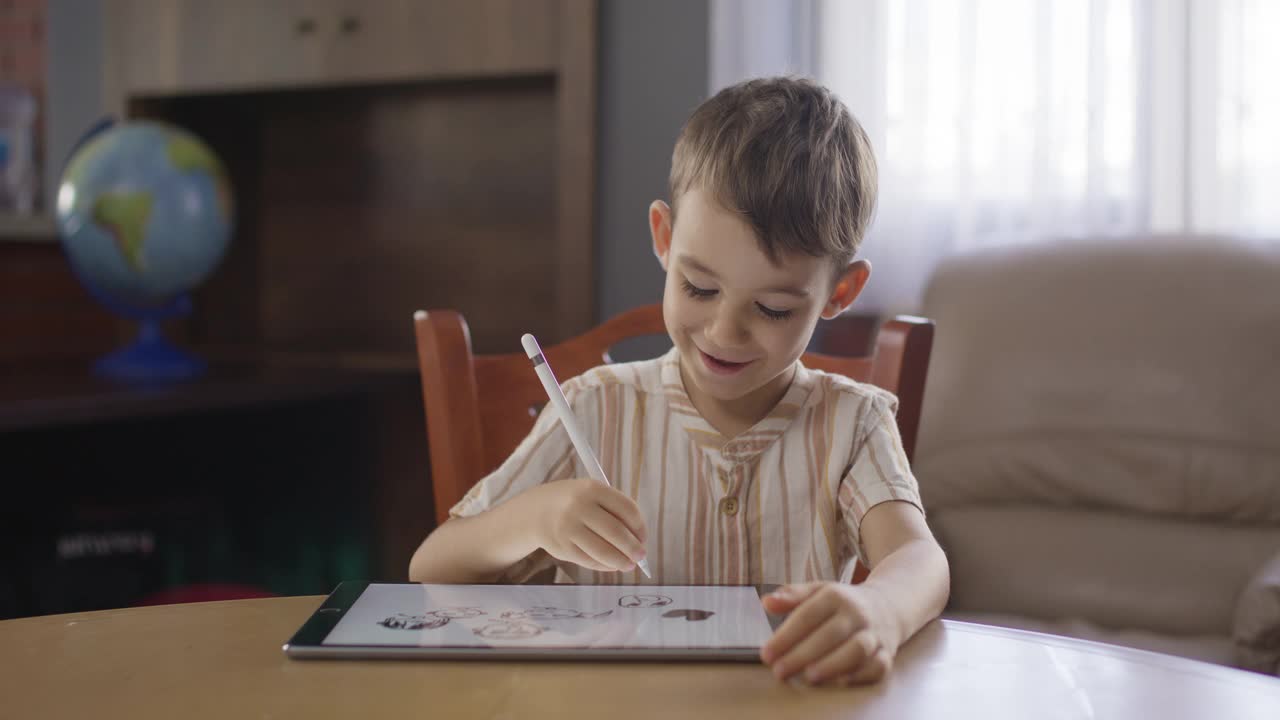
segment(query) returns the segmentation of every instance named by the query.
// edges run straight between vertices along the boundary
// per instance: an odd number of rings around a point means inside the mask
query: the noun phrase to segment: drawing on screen
[[[448,607],[430,611],[425,614],[452,619],[461,619],[472,618],[486,614],[484,611],[474,607]]]
[[[703,610],[699,609],[673,609],[663,613],[663,618],[683,618],[687,621],[700,621],[708,619],[714,615],[714,611]]]
[[[622,596],[618,602],[618,606],[626,608],[649,608],[666,606],[672,603],[672,598],[664,595],[650,594],[634,594]]]
[[[579,610],[544,606],[536,606],[527,610],[517,610],[507,611],[501,614],[502,619],[517,620],[527,619],[532,620],[596,619],[611,615],[612,610],[594,613],[590,613]]]
[[[451,618],[434,615],[429,613],[425,615],[411,615],[399,613],[377,622],[377,624],[388,629],[407,630],[411,631],[436,629],[449,623]]]
[[[380,626],[393,629],[416,631],[438,629],[448,624],[451,620],[472,618],[486,614],[482,610],[472,607],[450,607],[428,611],[420,615],[398,613],[377,622]]]
[[[473,633],[480,637],[488,639],[513,640],[528,639],[536,637],[544,632],[547,628],[528,621],[512,619],[510,620],[492,620],[486,625],[473,629]]]
[[[534,638],[552,629],[539,623],[545,621],[602,620],[612,615],[614,610],[593,611],[551,606],[535,606],[520,610],[506,610],[495,616],[475,606],[453,606],[424,611],[420,614],[397,613],[376,623],[390,629],[416,631],[440,629],[453,622],[488,616],[482,620],[484,624],[472,627],[470,622],[464,625],[478,637],[494,640],[520,640]],[[674,602],[670,596],[655,594],[634,594],[620,597],[618,606],[625,608],[658,608],[670,605]],[[693,609],[673,609],[663,614],[667,618],[682,618],[688,621],[700,621],[711,617],[715,612]]]

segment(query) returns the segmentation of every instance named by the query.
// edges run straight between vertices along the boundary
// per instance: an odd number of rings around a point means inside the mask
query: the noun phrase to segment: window
[[[1004,244],[1064,240],[1072,237],[1161,233],[1223,233],[1280,239],[1280,203],[1268,200],[1280,186],[1280,88],[1273,76],[1280,67],[1280,1],[1267,0],[755,0],[745,3],[712,0],[712,88],[765,71],[811,73],[843,97],[871,136],[881,171],[880,207],[865,248],[876,269],[864,299],[884,311],[913,311],[935,262],[951,253]]]

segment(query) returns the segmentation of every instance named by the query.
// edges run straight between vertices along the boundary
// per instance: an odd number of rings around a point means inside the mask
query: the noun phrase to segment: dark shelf
[[[94,376],[88,362],[63,361],[0,365],[0,432],[27,430],[129,419],[153,418],[197,412],[244,409],[367,394],[396,387],[414,379],[417,372],[401,370],[346,370],[282,367],[247,364],[214,365],[207,375],[196,380],[152,383],[124,383]]]
[[[335,356],[327,368],[315,357],[280,363],[219,362],[200,380],[159,384],[122,383],[94,376],[87,361],[0,363],[0,457],[5,457],[4,488],[25,498],[0,510],[0,588],[12,588],[10,595],[0,592],[0,617],[125,606],[160,593],[202,583],[229,583],[279,594],[321,594],[343,579],[402,579],[409,555],[433,525],[418,372],[402,367],[352,369]],[[94,552],[77,556],[78,542]],[[134,543],[104,550],[104,543]]]

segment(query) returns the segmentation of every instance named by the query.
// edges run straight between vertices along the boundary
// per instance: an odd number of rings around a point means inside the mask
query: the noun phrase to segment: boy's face
[[[819,317],[834,317],[854,299],[869,273],[869,266],[860,260],[834,282],[831,260],[796,254],[784,256],[775,266],[761,249],[752,228],[738,215],[722,208],[705,189],[693,189],[679,198],[679,221],[672,227],[670,209],[659,200],[650,207],[650,221],[655,251],[666,273],[663,307],[665,325],[680,355],[686,390],[700,410],[699,401],[710,400],[729,412],[767,414],[791,382],[794,365],[807,346]]]

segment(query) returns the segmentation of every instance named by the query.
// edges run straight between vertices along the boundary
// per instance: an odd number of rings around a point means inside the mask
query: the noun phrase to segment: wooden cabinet
[[[370,3],[357,0],[340,0],[335,3],[331,18],[337,36],[324,63],[325,76],[331,80],[364,80],[391,81],[409,78],[465,76],[538,74],[555,73],[559,65],[558,42],[560,3],[555,0],[474,0],[470,2],[423,2],[419,0],[399,0]]]
[[[405,368],[415,366],[410,319],[416,308],[451,307],[465,313],[478,352],[519,351],[518,337],[528,331],[551,343],[584,331],[595,323],[594,249],[596,2],[586,0],[113,0],[108,14],[104,92],[116,116],[156,118],[183,126],[206,140],[229,168],[238,208],[237,230],[225,263],[198,292],[188,340],[199,345],[271,355],[298,353]]]
[[[215,3],[198,0],[115,0],[105,17],[107,25],[107,89],[110,96],[177,94],[249,89],[320,82],[324,72],[324,59],[334,38],[331,32],[321,32],[320,17],[331,15],[327,0],[276,0],[268,3],[251,0],[223,0]]]
[[[561,3],[556,0],[484,0],[433,2],[418,0],[270,0],[113,0],[107,19],[111,82],[118,94],[148,96],[305,87],[344,83],[387,82],[434,77],[553,73],[558,65],[558,31]]]
[[[478,352],[518,352],[520,333],[533,332],[548,344],[594,325],[595,1],[587,0],[111,0],[105,4],[104,108],[119,117],[160,119],[187,128],[206,141],[227,167],[236,201],[236,231],[223,265],[194,293],[194,315],[171,329],[218,368],[206,380],[166,389],[109,387],[86,376],[83,358],[105,352],[122,339],[112,316],[88,299],[55,244],[9,245],[0,259],[0,366],[0,457],[9,457],[12,477],[29,478],[47,491],[38,505],[172,493],[222,492],[225,478],[353,517],[346,504],[357,486],[373,520],[365,530],[379,578],[401,578],[409,556],[433,518],[411,319],[416,308],[453,307],[466,314]],[[150,469],[140,475],[138,463],[83,452],[79,437],[127,456],[143,440]],[[147,433],[157,427],[202,448],[216,441],[215,463]],[[0,568],[14,567],[2,549],[29,543],[31,534],[13,530],[16,542],[0,543]],[[320,481],[347,494],[321,497],[309,492]],[[59,480],[79,475],[84,478],[75,495]],[[299,392],[307,405],[320,398],[329,409],[294,406]],[[267,517],[245,516],[245,533]],[[72,369],[51,374],[59,357]],[[305,369],[317,373],[299,389]],[[229,436],[249,438],[229,449]]]

